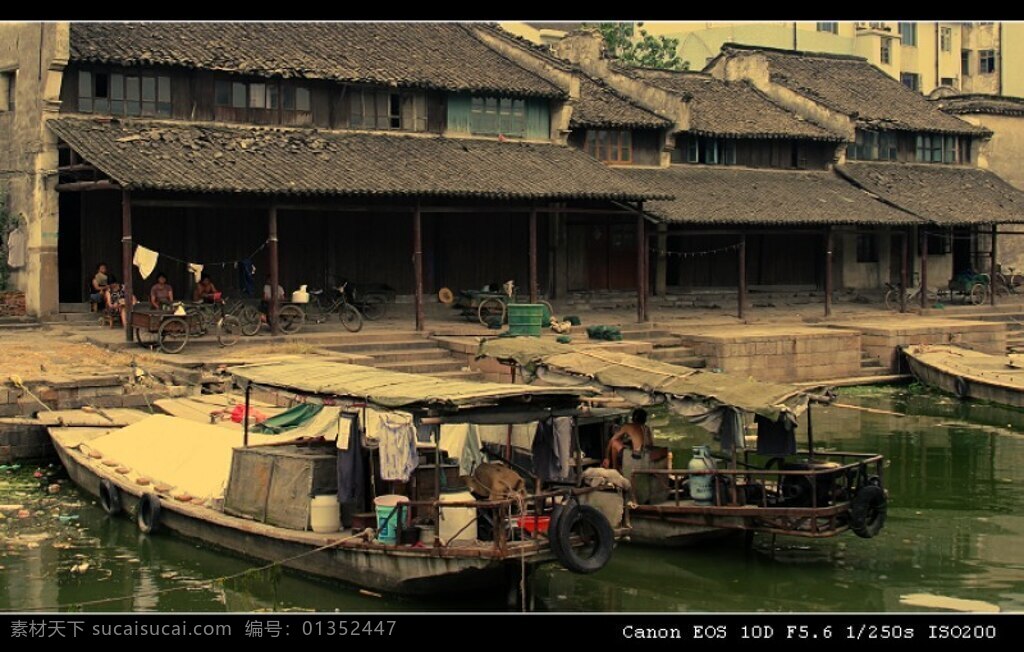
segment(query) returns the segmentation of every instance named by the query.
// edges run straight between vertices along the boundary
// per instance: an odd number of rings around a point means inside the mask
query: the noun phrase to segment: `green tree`
[[[672,70],[689,70],[689,62],[682,61],[678,53],[679,39],[652,35],[643,28],[643,23],[618,23],[600,23],[597,27],[605,42],[609,55],[629,65]]]

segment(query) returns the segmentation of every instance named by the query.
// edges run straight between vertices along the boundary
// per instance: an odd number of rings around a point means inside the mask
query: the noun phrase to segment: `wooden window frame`
[[[616,130],[588,129],[585,138],[584,151],[603,163],[611,165],[633,165],[632,147],[633,142],[631,130]]]
[[[917,47],[918,43],[917,24],[916,22],[899,22],[899,32],[901,36],[901,45],[912,47]],[[909,34],[910,38],[906,38]]]
[[[992,74],[997,72],[997,63],[995,50],[979,50],[979,74]]]
[[[880,259],[878,241],[879,241],[878,234],[874,233],[861,233],[856,235],[856,263],[878,263]]]
[[[971,75],[971,55],[972,53],[970,49],[961,49],[961,77]]]
[[[14,112],[16,105],[17,68],[10,68],[12,69],[0,70],[0,112]]]
[[[891,37],[882,37],[880,40],[880,62],[885,65],[891,65],[892,61],[892,41]]]
[[[943,52],[952,52],[953,38],[952,27],[944,27],[940,26],[939,32],[940,44],[940,50]]]
[[[522,98],[489,96],[473,96],[470,101],[469,130],[473,135],[501,136],[520,139],[526,137],[527,131],[526,100]]]
[[[171,76],[152,72],[143,72],[131,70],[78,70],[78,112],[137,117],[170,117],[173,113]],[[100,94],[100,79],[105,87],[105,94]]]

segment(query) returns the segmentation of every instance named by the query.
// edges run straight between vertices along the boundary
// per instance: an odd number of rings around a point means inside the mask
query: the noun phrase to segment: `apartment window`
[[[885,37],[881,38],[880,54],[881,64],[891,64],[892,57],[891,52],[891,38]]]
[[[856,259],[858,263],[879,263],[878,239],[876,234],[858,234],[856,242]]]
[[[470,130],[472,134],[491,135],[499,135],[517,137],[525,137],[526,131],[526,109],[525,100],[512,98],[482,97],[473,97],[471,101],[470,114]]]
[[[838,22],[817,22],[816,26],[817,32],[824,32],[834,34],[838,34]]]
[[[957,87],[957,81],[955,77],[944,77],[940,79],[940,85],[952,87]]]
[[[907,46],[917,46],[917,24],[913,22],[901,22],[899,25],[899,32],[901,36],[902,45]]]
[[[142,75],[85,71],[80,71],[78,81],[78,108],[80,112],[135,116],[171,116],[171,77],[156,75]]]
[[[587,130],[584,150],[589,154],[602,162],[611,163],[628,164],[632,162],[632,153],[631,132],[626,130]]]
[[[952,28],[948,27],[940,27],[940,46],[942,51],[947,52],[952,52],[952,45],[953,37]]]
[[[0,112],[15,110],[16,84],[17,70],[0,71]]]
[[[941,163],[951,163],[962,162],[959,150],[959,139],[954,136],[946,136],[935,134],[919,134],[916,138],[916,158],[918,162]]]
[[[911,73],[905,72],[901,74],[901,82],[909,88],[915,91],[920,91],[920,75],[916,73]]]
[[[996,70],[996,59],[994,50],[983,50],[979,52],[979,73],[982,74],[994,73]]]
[[[969,76],[971,68],[971,51],[967,49],[963,49],[961,52],[961,76]]]
[[[898,152],[897,135],[887,132],[878,132],[862,130],[856,130],[855,142],[847,146],[847,158],[854,160],[897,160]]]

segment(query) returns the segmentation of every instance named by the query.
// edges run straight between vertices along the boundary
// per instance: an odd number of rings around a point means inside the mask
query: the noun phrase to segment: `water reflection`
[[[536,609],[566,611],[845,611],[908,610],[899,597],[911,593],[929,593],[993,603],[1005,610],[1024,610],[1024,412],[987,405],[967,404],[914,387],[843,390],[839,402],[904,414],[898,416],[834,407],[815,407],[813,417],[816,448],[881,452],[889,461],[884,478],[890,494],[889,520],[880,537],[866,541],[849,534],[830,540],[812,541],[758,536],[751,551],[737,538],[687,550],[619,546],[609,567],[592,576],[578,576],[551,565],[540,570],[533,579]],[[241,572],[254,563],[170,535],[145,537],[127,519],[107,517],[94,503],[68,486],[54,497],[40,490],[51,480],[33,478],[34,468],[0,471],[0,505],[23,504],[32,512],[27,520],[8,513],[0,523],[0,608],[42,609],[86,603],[86,610],[231,611],[288,610],[501,610],[505,606],[469,598],[445,602],[371,597],[351,588],[279,571],[220,583],[211,580]],[[653,419],[658,438],[676,451],[676,465],[684,464],[692,444],[709,442],[705,432],[665,415]]]

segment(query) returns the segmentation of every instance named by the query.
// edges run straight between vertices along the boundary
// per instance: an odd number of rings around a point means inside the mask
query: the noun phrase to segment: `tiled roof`
[[[851,117],[861,126],[868,128],[981,135],[989,132],[942,112],[921,94],[912,90],[860,57],[777,50],[769,48],[748,47],[726,44],[722,50],[726,55],[736,52],[758,52],[767,58],[771,81],[786,87],[828,108]]]
[[[571,128],[590,127],[633,128],[663,128],[673,125],[672,121],[648,110],[619,92],[606,85],[601,81],[584,74],[580,74],[580,99],[574,104],[570,124]]]
[[[955,114],[996,114],[1001,115],[1024,116],[1024,98],[1007,96],[980,94],[968,94],[943,97],[934,101],[939,108],[948,113]]]
[[[951,165],[929,164],[851,162],[837,168],[840,173],[867,190],[927,220],[947,224],[1024,223],[1024,194],[991,172],[982,169]]]
[[[675,194],[675,200],[645,202],[645,209],[669,222],[700,224],[770,224],[787,225],[810,224],[918,224],[922,220],[883,203],[829,171],[754,169],[729,166],[674,165],[663,169],[624,168],[622,173],[647,186],[651,191]]]
[[[559,145],[421,136],[234,126],[178,122],[98,120],[69,117],[49,120],[49,128],[85,159],[120,184],[130,189],[292,195],[461,197],[551,200],[583,199],[635,201],[651,196],[650,192],[574,148]]]
[[[467,26],[454,23],[243,23],[72,23],[70,30],[70,61],[125,65],[164,65],[225,71],[269,77],[279,76],[473,92],[494,92],[529,96],[562,97],[565,91],[512,62],[480,41]]]
[[[842,141],[841,136],[803,118],[777,104],[746,81],[724,81],[702,73],[634,68],[622,68],[622,72],[641,79],[649,84],[679,95],[688,102],[690,110],[690,131],[699,134],[733,137],[770,138],[794,138]]]

